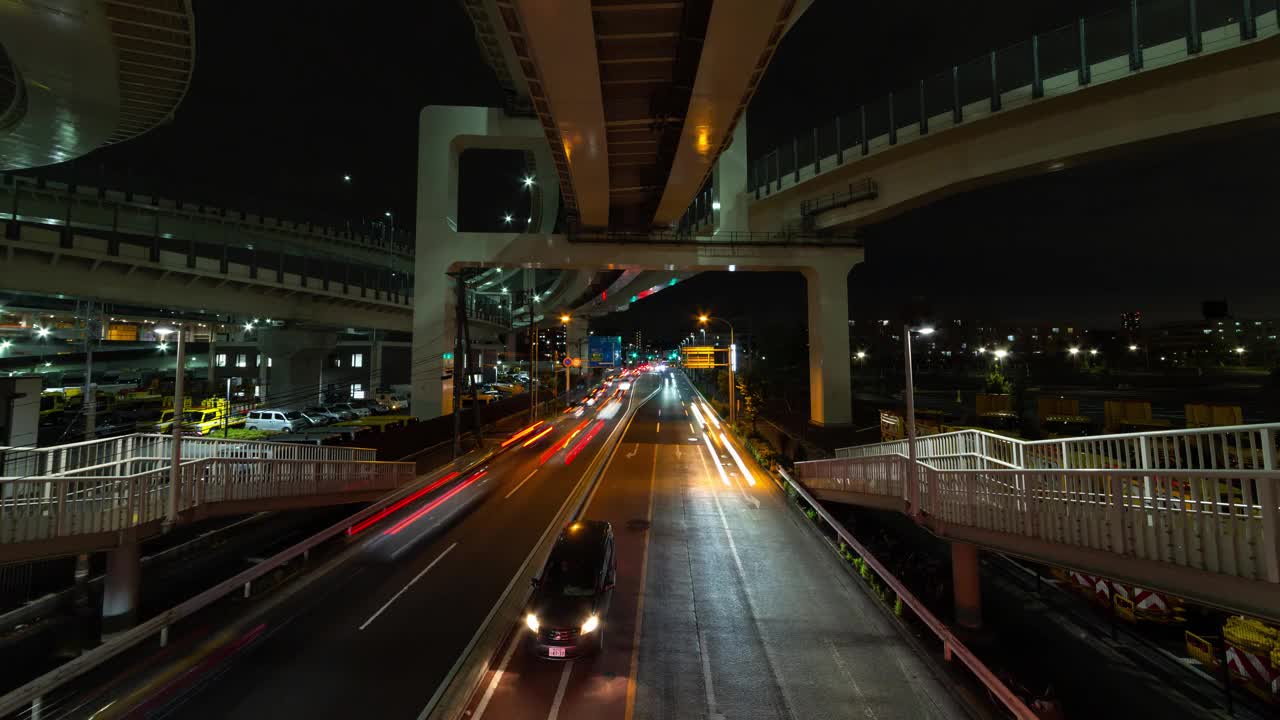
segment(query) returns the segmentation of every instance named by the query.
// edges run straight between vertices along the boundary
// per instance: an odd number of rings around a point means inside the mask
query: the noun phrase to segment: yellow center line
[[[649,490],[649,500],[646,518],[650,528],[645,535],[645,542],[642,554],[642,563],[640,577],[640,591],[637,605],[635,626],[626,695],[624,720],[633,720],[635,696],[637,684],[638,664],[643,618],[647,572],[647,562],[650,540],[652,533],[652,524],[658,449],[655,443]]]

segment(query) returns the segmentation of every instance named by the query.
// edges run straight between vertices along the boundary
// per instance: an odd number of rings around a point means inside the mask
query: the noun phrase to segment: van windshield
[[[302,418],[302,414],[298,411],[290,411],[285,413],[285,418],[289,420],[294,420]]]

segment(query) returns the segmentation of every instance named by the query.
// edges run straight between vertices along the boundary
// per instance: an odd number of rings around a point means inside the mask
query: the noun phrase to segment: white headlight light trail
[[[725,434],[721,432],[720,437],[723,442],[725,447],[733,458],[744,478],[749,486],[755,486],[755,480],[751,473],[749,472],[741,458],[729,441]]]

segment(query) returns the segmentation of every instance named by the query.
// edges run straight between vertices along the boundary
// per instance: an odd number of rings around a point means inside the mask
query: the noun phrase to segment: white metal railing
[[[977,528],[1248,579],[1280,583],[1280,472],[1247,468],[1235,470],[1150,469],[938,469],[920,461],[917,470],[919,512],[946,525]],[[911,500],[907,479],[908,460],[899,454],[874,457],[819,460],[796,464],[796,479],[810,489],[851,492]]]
[[[172,436],[168,434],[135,433],[126,435],[41,448],[0,448],[0,478],[14,478],[54,476],[78,471],[109,475],[120,471],[112,469],[112,463],[138,458],[169,458],[172,450]],[[224,457],[293,460],[374,461],[376,454],[374,449],[212,438],[188,436],[181,439],[181,459],[188,460]]]
[[[0,544],[43,541],[61,537],[119,531],[166,519],[169,511],[170,469],[166,466],[129,475],[58,475],[0,479]],[[180,512],[231,501],[276,499],[386,490],[393,490],[415,479],[415,463],[407,463],[317,459],[210,457],[181,463],[176,511]]]
[[[986,468],[1045,469],[1275,470],[1280,423],[1183,429],[1027,441],[978,430],[967,430],[917,437],[916,456],[922,463],[938,469],[982,469]],[[836,450],[836,458],[861,458],[909,454],[906,439],[876,444],[843,448]]]

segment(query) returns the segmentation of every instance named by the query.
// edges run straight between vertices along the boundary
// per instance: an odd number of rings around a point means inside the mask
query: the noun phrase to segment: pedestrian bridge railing
[[[1023,469],[1147,469],[1228,470],[1245,468],[1276,470],[1277,443],[1280,439],[1280,423],[1249,425],[1197,428],[1028,441],[979,430],[968,430],[918,437],[916,441],[916,459],[938,469],[1018,468]],[[871,457],[891,454],[908,455],[907,440],[899,440],[876,444],[841,448],[835,452],[837,458]]]
[[[1280,620],[1280,472],[1275,469],[1276,424],[1113,435],[1031,442],[971,430],[918,438],[915,468],[907,458],[905,441],[842,449],[835,459],[796,463],[796,479],[822,499],[907,512],[941,536],[972,542],[998,551],[1120,579],[1201,602],[1257,616]]]
[[[175,498],[170,495],[173,485],[172,436],[137,434],[46,448],[0,448],[0,561],[11,561],[114,546],[123,534],[144,535],[158,531],[162,523],[188,521],[218,514],[230,514],[372,500],[415,479],[415,463],[377,462],[372,449],[187,437],[181,439]]]
[[[157,466],[132,474],[119,469],[110,474],[72,472],[56,475],[0,479],[0,559],[10,560],[48,555],[42,544],[57,540],[75,546],[96,544],[102,536],[154,528],[174,515],[174,522],[215,515],[253,512],[258,509],[300,507],[375,499],[414,480],[415,463],[307,459],[209,458],[181,462],[175,502],[171,502],[171,464],[159,458],[120,462],[117,469],[133,462],[151,462]]]
[[[0,478],[21,478],[31,476],[55,476],[70,473],[108,475],[122,471],[118,463],[162,460],[167,464],[171,458],[173,438],[170,434],[135,433],[127,435],[40,448],[0,448]],[[314,445],[185,436],[180,441],[180,460],[191,460],[214,458],[244,458],[294,460],[371,461],[376,459],[376,451],[368,448],[333,447]]]

